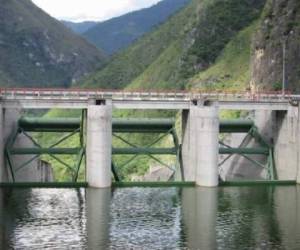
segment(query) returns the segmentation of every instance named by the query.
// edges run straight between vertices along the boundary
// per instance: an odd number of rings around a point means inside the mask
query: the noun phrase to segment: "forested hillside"
[[[103,54],[92,45],[88,43],[81,37],[77,36],[58,21],[52,18],[38,8],[29,0],[0,0],[0,86],[45,87],[50,87],[61,86],[68,87],[72,82],[76,82],[82,77],[98,68],[105,62],[106,58]]]
[[[249,67],[250,59],[250,46],[251,34],[254,30],[254,24],[260,17],[265,4],[265,0],[249,0],[245,1],[233,0],[224,1],[216,0],[193,0],[188,6],[155,30],[138,41],[131,47],[115,56],[111,62],[104,68],[86,79],[83,86],[107,88],[122,88],[126,87],[142,89],[151,88],[184,89],[190,83],[194,83],[197,75],[214,66],[225,52],[226,48],[228,53],[234,52],[234,56],[242,57],[234,48],[229,52],[228,46],[233,46],[234,41],[240,39],[243,43],[244,49],[239,50],[246,58],[245,64]],[[245,55],[248,50],[249,56]]]

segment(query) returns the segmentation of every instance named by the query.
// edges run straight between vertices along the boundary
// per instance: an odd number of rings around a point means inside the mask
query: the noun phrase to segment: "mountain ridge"
[[[192,0],[164,0],[151,7],[132,12],[97,24],[82,34],[85,38],[99,48],[103,50],[110,55],[127,47],[143,35],[150,31],[156,26],[161,24],[191,1]]]
[[[116,88],[147,89],[152,88],[185,89],[187,85],[194,76],[199,73],[206,70],[215,64],[217,59],[221,54],[229,42],[240,32],[252,24],[255,20],[259,19],[266,0],[249,0],[245,1],[233,0],[224,1],[216,0],[194,0],[166,22],[140,39],[126,50],[114,56],[112,60],[101,70],[91,75],[83,81],[83,87],[97,87],[104,88],[108,87]]]
[[[106,60],[106,56],[93,46],[88,43],[82,38],[76,35],[56,20],[51,17],[36,6],[29,0],[24,0],[20,1],[14,0],[0,0],[0,69],[0,74],[1,86],[48,87],[60,86],[67,87],[92,71],[101,67]]]

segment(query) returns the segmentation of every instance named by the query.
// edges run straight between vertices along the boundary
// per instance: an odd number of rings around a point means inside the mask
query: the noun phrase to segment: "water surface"
[[[148,188],[82,189],[0,189],[0,249],[300,249],[300,186],[260,186],[254,187],[185,188]]]

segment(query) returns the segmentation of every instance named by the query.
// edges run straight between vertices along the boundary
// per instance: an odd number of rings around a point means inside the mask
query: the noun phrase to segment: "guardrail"
[[[132,91],[122,90],[84,89],[76,89],[72,88],[68,89],[52,89],[22,88],[0,88],[0,97],[4,99],[68,99],[72,100],[85,99],[92,99],[96,98],[101,99],[126,100],[133,100],[137,99],[142,100],[179,100],[185,101],[197,99],[227,100],[240,101],[244,100],[249,101],[282,101],[284,102],[292,100],[300,100],[300,95],[294,95],[290,93],[285,93],[283,96],[281,92],[261,92],[251,93],[250,91],[240,92],[221,92],[185,91],[153,90],[136,90]]]

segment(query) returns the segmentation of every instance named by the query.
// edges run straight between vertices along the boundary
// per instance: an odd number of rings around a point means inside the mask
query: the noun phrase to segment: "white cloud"
[[[34,3],[52,16],[58,19],[62,19],[67,20],[78,22],[80,21],[93,20],[101,21],[109,19],[138,9],[145,8],[157,3],[162,0],[32,0]]]

